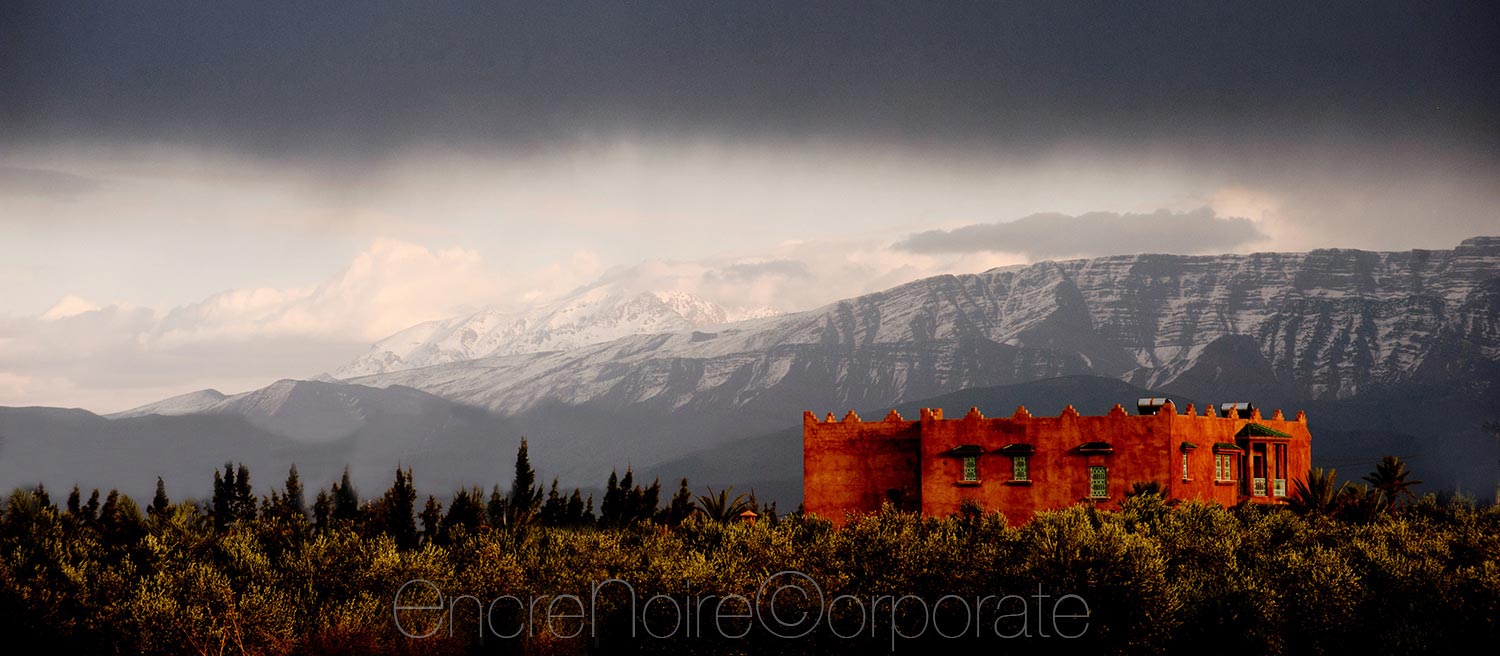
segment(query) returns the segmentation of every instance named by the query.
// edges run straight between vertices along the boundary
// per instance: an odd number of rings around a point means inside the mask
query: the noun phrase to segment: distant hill
[[[205,497],[211,489],[212,473],[226,461],[243,462],[250,468],[256,488],[263,494],[283,483],[290,464],[296,463],[309,491],[333,482],[347,465],[358,490],[367,496],[379,494],[390,484],[396,464],[412,467],[422,490],[445,495],[459,485],[509,482],[520,433],[506,420],[484,410],[458,404],[409,388],[382,389],[308,381],[282,381],[261,390],[223,398],[201,397],[208,405],[187,410],[180,404],[168,404],[176,415],[130,412],[109,419],[81,410],[0,407],[0,480],[7,488],[43,482],[55,491],[73,486],[121,489],[139,499],[149,499],[157,476],[163,476],[173,497]]]

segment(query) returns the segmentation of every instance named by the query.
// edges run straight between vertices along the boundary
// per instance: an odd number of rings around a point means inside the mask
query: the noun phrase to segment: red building
[[[1169,399],[1142,399],[1134,416],[1117,405],[1105,416],[1081,416],[1070,405],[1058,417],[1034,417],[1022,406],[1010,417],[986,418],[975,408],[961,419],[944,419],[941,410],[922,409],[919,421],[906,420],[893,410],[882,421],[864,422],[851,411],[840,421],[830,413],[824,421],[804,412],[804,510],[843,523],[845,511],[872,512],[888,501],[901,508],[939,517],[956,512],[967,498],[977,501],[984,509],[1002,511],[1012,524],[1027,522],[1035,512],[1084,502],[1113,506],[1138,482],[1156,482],[1167,500],[1200,500],[1232,505],[1241,501],[1280,504],[1310,468],[1310,438],[1304,412],[1288,421],[1278,409],[1268,420],[1248,404],[1224,404],[1222,416],[1211,407],[1200,415],[1191,404],[1182,415]]]

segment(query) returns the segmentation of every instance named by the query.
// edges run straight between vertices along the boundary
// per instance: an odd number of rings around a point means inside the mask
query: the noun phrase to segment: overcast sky
[[[335,368],[379,338],[412,324],[482,307],[522,307],[609,275],[697,293],[728,306],[800,309],[924,276],[1059,258],[1148,251],[1194,253],[1349,247],[1373,249],[1448,248],[1467,236],[1500,233],[1500,7],[1488,2],[1363,2],[1150,3],[1086,2],[907,4],[873,2],[597,3],[204,3],[180,1],[63,6],[50,2],[0,2],[0,405],[51,404],[110,411],[207,386],[234,392]]]

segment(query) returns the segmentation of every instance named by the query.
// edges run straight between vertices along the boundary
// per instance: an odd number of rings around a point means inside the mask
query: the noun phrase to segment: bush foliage
[[[168,654],[689,652],[710,653],[925,651],[951,644],[935,630],[1006,653],[1244,653],[1447,652],[1461,645],[1494,644],[1500,629],[1500,509],[1430,495],[1374,512],[1352,500],[1349,508],[1169,505],[1154,493],[1137,494],[1111,509],[1082,506],[1042,513],[1023,526],[1007,526],[1002,516],[971,505],[953,517],[929,518],[888,508],[835,527],[827,520],[794,513],[785,516],[724,491],[692,498],[686,484],[654,514],[641,499],[654,503],[658,487],[612,481],[608,518],[582,512],[553,486],[550,512],[535,482],[507,496],[494,491],[489,506],[478,488],[451,497],[447,508],[430,496],[416,528],[417,501],[409,469],[383,495],[358,504],[346,479],[326,500],[322,517],[309,517],[297,485],[252,502],[237,472],[229,468],[217,478],[221,503],[169,502],[162,487],[144,514],[130,497],[114,493],[85,505],[76,491],[61,508],[42,489],[14,491],[5,501],[0,527],[0,627],[58,652]],[[593,584],[616,578],[630,583],[640,604],[658,593],[678,598],[738,594],[752,600],[767,578],[787,570],[803,573],[821,589],[823,605],[793,597],[777,611],[784,618],[826,612],[816,630],[800,640],[783,639],[748,621],[745,637],[726,637],[710,629],[660,640],[632,630],[648,625],[670,629],[676,616],[663,603],[633,610],[623,594],[600,595],[594,621],[579,638],[565,639],[508,605],[481,620],[478,600],[588,595]],[[1088,603],[1087,631],[1074,641],[1050,637],[1034,606],[1024,619],[981,610],[975,630],[962,613],[941,615],[936,627],[914,603],[865,613],[851,598],[915,595],[930,604],[949,594],[970,601],[996,595],[1036,595],[1039,587],[1049,595],[1076,594]],[[393,620],[393,601],[403,583],[419,579],[435,585],[453,607],[452,622],[441,612],[425,616],[437,634],[423,640],[404,637]],[[484,620],[492,627],[529,627],[534,635],[508,639],[481,635]],[[725,507],[760,510],[759,522],[746,523]]]

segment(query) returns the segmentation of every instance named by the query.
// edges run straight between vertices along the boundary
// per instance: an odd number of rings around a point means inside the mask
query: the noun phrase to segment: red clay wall
[[[1249,482],[1251,477],[1250,454],[1248,450],[1235,454],[1233,483],[1215,481],[1214,445],[1220,443],[1237,443],[1243,448],[1252,443],[1285,444],[1287,448],[1286,495],[1291,495],[1298,481],[1304,481],[1310,466],[1310,438],[1304,414],[1299,413],[1296,419],[1286,420],[1278,410],[1270,419],[1262,418],[1258,410],[1247,417],[1215,417],[1212,410],[1199,414],[1189,405],[1187,414],[1175,415],[1172,420],[1172,432],[1179,440],[1194,443],[1199,448],[1189,451],[1190,481],[1182,481],[1180,459],[1169,487],[1169,498],[1183,500],[1195,499],[1215,502],[1228,506],[1243,500],[1261,503],[1272,503],[1285,500],[1274,497],[1269,486],[1265,497],[1251,496]],[[1248,423],[1255,423],[1291,435],[1291,438],[1235,438],[1236,434]]]
[[[908,509],[918,511],[920,502],[919,454],[920,422],[905,420],[894,414],[879,422],[861,422],[852,411],[841,421],[820,421],[808,411],[804,416],[804,507],[806,512],[824,517],[842,525],[845,511],[866,512],[877,510],[888,500]]]
[[[1094,503],[1112,504],[1121,500],[1133,481],[1160,480],[1172,459],[1168,416],[1132,417],[1121,409],[1102,417],[1082,417],[1070,407],[1057,417],[1033,417],[1022,408],[1009,418],[984,418],[973,409],[964,419],[923,422],[923,513],[940,517],[957,511],[965,498],[975,499],[984,509],[1002,511],[1011,523],[1025,523],[1035,511],[1065,507],[1089,499],[1089,466],[1108,466],[1107,498]],[[977,444],[988,452],[978,458],[980,484],[961,482],[962,460],[944,453],[964,444]],[[1012,458],[994,452],[1010,444],[1029,444],[1035,449],[1028,459],[1028,483],[1012,481]],[[1115,451],[1111,454],[1082,454],[1077,447],[1089,442],[1108,442]]]

